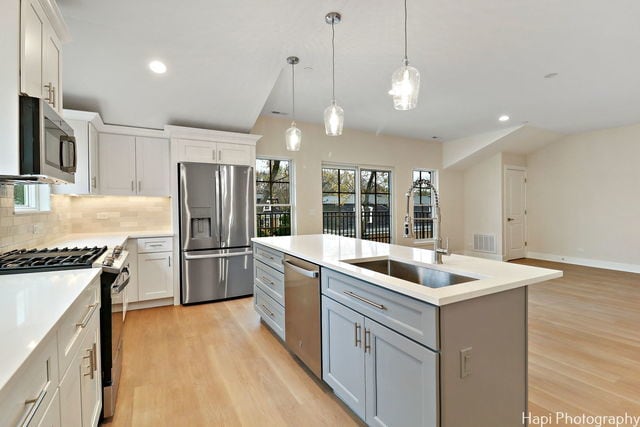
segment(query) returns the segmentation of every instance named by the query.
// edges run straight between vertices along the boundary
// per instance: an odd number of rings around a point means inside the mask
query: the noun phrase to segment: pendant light
[[[392,76],[392,87],[389,93],[393,98],[394,108],[397,110],[410,110],[416,107],[417,103],[420,86],[420,75],[417,69],[409,65],[407,53],[407,0],[404,0],[404,54],[403,65],[394,72]]]
[[[291,65],[292,75],[292,120],[291,127],[288,128],[285,133],[286,149],[289,151],[299,151],[301,146],[301,139],[302,137],[301,130],[296,127],[295,118],[295,65],[299,63],[299,58],[295,56],[291,56],[287,58],[287,63]]]
[[[324,114],[325,131],[328,136],[340,136],[342,133],[344,121],[344,112],[342,108],[336,104],[335,95],[335,32],[334,25],[341,22],[341,15],[336,12],[330,12],[325,17],[325,22],[331,25],[332,33],[332,98],[331,105],[325,109]]]

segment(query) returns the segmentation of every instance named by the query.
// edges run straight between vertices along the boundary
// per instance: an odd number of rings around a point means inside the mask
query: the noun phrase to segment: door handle
[[[371,333],[369,329],[365,329],[365,335],[364,339],[365,343],[364,348],[365,353],[369,352],[370,354],[371,352]]]
[[[246,252],[219,254],[196,255],[184,254],[184,259],[187,260],[210,259],[211,258],[223,258],[239,256],[244,256],[253,254],[253,251],[246,251]]]
[[[355,332],[354,330],[355,336],[355,344],[354,342],[355,347],[361,347],[362,343],[361,334],[361,326],[359,323],[355,323]]]
[[[141,180],[138,180],[138,193],[142,192],[141,191],[142,183],[141,185]]]
[[[516,220],[513,218],[507,218],[507,221],[510,222]]]
[[[283,260],[283,263],[285,266],[290,268],[296,272],[310,278],[317,278],[319,275],[319,271],[313,270],[308,270],[301,267],[297,266],[286,260]]]

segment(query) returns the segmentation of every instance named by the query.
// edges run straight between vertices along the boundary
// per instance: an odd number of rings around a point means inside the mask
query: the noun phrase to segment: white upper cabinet
[[[224,143],[217,143],[218,163],[225,164],[248,165],[252,165],[256,163],[252,160],[252,147],[247,145]]]
[[[111,195],[170,196],[169,169],[169,143],[167,139],[103,133],[99,135],[98,151],[99,187],[100,194]]]
[[[97,118],[97,113],[92,113],[69,110],[64,110],[64,117],[66,121],[73,129],[76,140],[76,147],[77,167],[75,175],[75,184],[69,184],[52,185],[52,192],[58,194],[73,194],[80,195],[93,194],[97,192],[98,175],[97,177],[98,149],[97,142],[98,134],[94,125],[90,120]]]
[[[112,134],[100,134],[98,146],[100,191],[101,194],[116,195],[137,195],[136,178],[136,161],[135,136]]]
[[[177,156],[178,162],[218,163],[222,164],[249,165],[253,166],[255,163],[255,146],[250,144],[232,143],[185,139],[177,139]]]
[[[150,196],[166,196],[170,194],[169,183],[170,178],[169,167],[170,162],[169,155],[169,141],[166,139],[142,137],[136,137],[136,166],[137,190],[139,195]]]
[[[35,97],[41,97],[44,89],[43,83],[43,41],[45,38],[45,26],[46,18],[43,10],[37,1],[22,0],[21,5],[21,38],[20,55],[21,59],[20,64],[20,88],[22,93]]]
[[[50,105],[59,112],[62,112],[62,89],[61,68],[62,48],[61,37],[68,38],[68,31],[62,20],[58,9],[54,2],[41,2],[37,0],[22,0],[20,4],[21,9],[20,32],[20,90],[23,94],[44,99]],[[56,17],[53,21],[49,20],[49,16]],[[46,12],[43,6],[47,7]]]

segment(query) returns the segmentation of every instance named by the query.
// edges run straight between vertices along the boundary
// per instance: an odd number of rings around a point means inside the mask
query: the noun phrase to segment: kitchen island
[[[500,427],[523,425],[522,415],[527,411],[527,286],[562,276],[560,271],[537,268],[457,255],[445,256],[442,264],[435,264],[433,251],[329,235],[254,238],[255,303],[261,318],[284,340],[286,336],[286,314],[292,308],[287,306],[283,261],[285,256],[293,256],[316,265],[320,273],[320,320],[310,311],[308,322],[321,324],[322,379],[346,405],[369,425],[456,426],[468,425]]]

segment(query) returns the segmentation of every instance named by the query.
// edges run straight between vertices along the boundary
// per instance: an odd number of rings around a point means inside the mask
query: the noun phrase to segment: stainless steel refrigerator
[[[249,295],[253,294],[253,260],[250,240],[254,233],[254,185],[253,168],[248,166],[221,165],[198,163],[179,163],[179,202],[181,253],[181,304],[188,304],[212,301]]]

